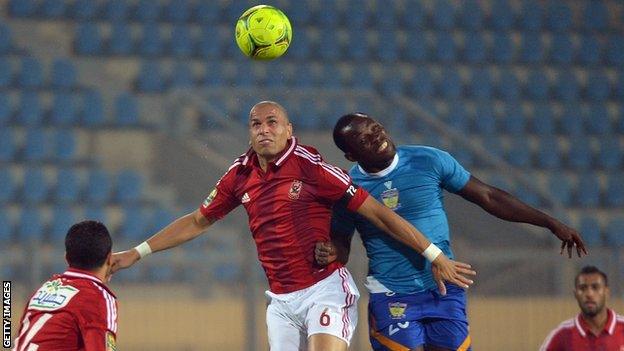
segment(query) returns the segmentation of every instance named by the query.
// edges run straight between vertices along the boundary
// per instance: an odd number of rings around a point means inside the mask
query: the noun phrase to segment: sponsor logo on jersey
[[[50,310],[55,310],[66,306],[69,302],[79,291],[79,290],[72,286],[63,284],[62,280],[60,278],[45,283],[34,295],[30,301],[28,308],[30,309],[47,311]]]
[[[204,201],[202,205],[205,208],[207,208],[217,195],[217,191],[215,187]]]
[[[390,302],[392,303],[388,303],[389,311],[392,319],[400,319],[405,318],[405,311],[407,307],[407,303],[395,302]]]
[[[105,341],[106,347],[106,351],[116,351],[116,343],[115,336],[110,332],[106,332]]]
[[[247,192],[245,192],[241,199],[241,203],[248,203],[250,201],[250,197]]]
[[[399,193],[397,189],[396,188],[392,188],[392,189],[385,190],[385,191],[381,193],[381,197],[382,201],[385,205],[387,207],[393,210],[397,210],[400,206],[399,201]]]
[[[288,195],[290,199],[295,200],[299,198],[300,193],[302,189],[302,182],[299,180],[294,180],[289,190]]]

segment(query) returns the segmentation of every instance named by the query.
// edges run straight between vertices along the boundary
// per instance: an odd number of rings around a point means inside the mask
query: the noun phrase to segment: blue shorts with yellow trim
[[[463,289],[454,285],[447,285],[447,295],[442,297],[437,290],[426,291],[414,294],[383,293],[370,294],[369,312],[370,340],[374,351],[407,351],[422,345],[429,345],[454,350],[462,351],[471,350],[471,341],[466,312],[466,295]]]

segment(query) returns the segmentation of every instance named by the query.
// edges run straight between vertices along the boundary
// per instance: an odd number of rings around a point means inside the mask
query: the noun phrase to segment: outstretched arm
[[[507,221],[527,223],[549,229],[550,231],[562,241],[561,250],[561,254],[567,247],[568,256],[571,257],[574,246],[579,257],[587,253],[585,246],[578,232],[574,229],[569,227],[558,220],[524,203],[512,195],[502,190],[482,182],[475,177],[471,176],[468,182],[458,193],[463,198],[476,204],[489,213],[499,218]]]
[[[155,252],[165,250],[179,245],[193,239],[198,236],[208,228],[214,221],[210,221],[204,217],[200,211],[197,210],[192,213],[188,214],[177,219],[160,231],[145,241],[151,252]],[[124,268],[128,268],[141,258],[137,247],[129,250],[116,253],[113,253],[111,273]]]

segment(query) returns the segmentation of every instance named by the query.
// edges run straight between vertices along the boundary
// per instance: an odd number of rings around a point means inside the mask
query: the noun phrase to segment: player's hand
[[[469,286],[473,284],[474,281],[465,276],[469,275],[474,276],[476,273],[469,264],[451,260],[447,258],[444,254],[440,254],[432,263],[432,273],[439,290],[442,295],[446,295],[445,281],[459,286],[463,288],[469,288]]]
[[[567,249],[568,258],[572,258],[572,251],[575,247],[578,257],[581,257],[588,254],[583,241],[579,233],[574,229],[562,223],[558,223],[555,227],[551,229],[554,235],[558,237],[562,241],[560,254],[563,255],[565,250]]]
[[[112,261],[110,272],[112,274],[118,271],[118,270],[127,268],[131,266],[141,258],[139,254],[134,248],[129,250],[115,253],[113,253],[111,261]]]
[[[338,257],[337,251],[335,245],[330,241],[325,242],[317,242],[315,249],[315,258],[318,264],[324,266],[329,264],[335,261]]]

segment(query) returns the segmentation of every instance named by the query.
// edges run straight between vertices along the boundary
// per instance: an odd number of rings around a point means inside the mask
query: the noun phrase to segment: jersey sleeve
[[[460,163],[447,152],[439,150],[436,150],[436,157],[434,161],[435,168],[438,173],[443,188],[451,192],[456,193],[462,189],[470,179],[470,173],[462,167]]]
[[[540,351],[562,351],[566,350],[564,342],[565,341],[564,334],[559,328],[552,331],[547,337],[544,341],[539,350]]]
[[[85,347],[85,351],[112,351],[116,350],[117,314],[117,303],[115,298],[103,289],[99,288],[94,294],[90,294],[81,301],[79,309],[79,326]]]
[[[199,209],[203,216],[210,220],[218,220],[222,218],[230,212],[240,204],[240,201],[233,195],[233,189],[236,176],[236,166],[234,166],[225,173],[201,205]]]
[[[319,187],[319,196],[328,200],[341,203],[350,211],[356,211],[368,197],[368,193],[364,189],[360,188],[353,183],[350,176],[346,172],[339,168],[323,161],[316,166],[316,171]]]

